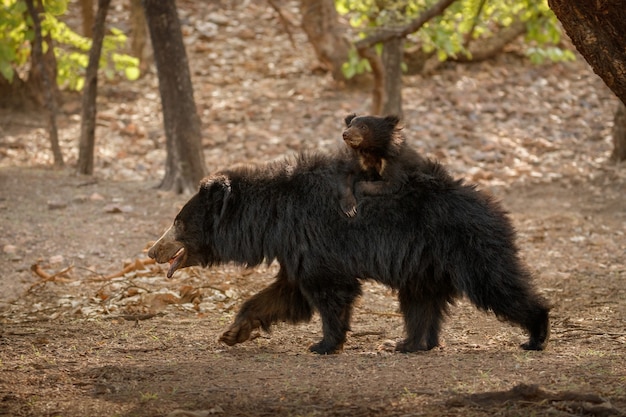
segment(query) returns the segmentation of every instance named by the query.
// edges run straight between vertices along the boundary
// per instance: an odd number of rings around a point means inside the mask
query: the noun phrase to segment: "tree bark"
[[[606,84],[620,99],[622,103],[626,103],[626,6],[623,0],[606,0],[600,1],[578,0],[549,0],[548,4],[554,12],[577,49]]]
[[[201,140],[200,121],[196,108],[187,57],[183,41],[181,28],[174,0],[143,0],[144,7],[156,62],[163,113],[167,152],[165,176],[159,188],[174,191],[178,193],[195,192],[199,181],[203,178],[206,172]]]
[[[342,68],[343,64],[348,61],[348,53],[350,49],[350,44],[344,35],[345,30],[339,22],[334,0],[301,0],[302,23],[302,27],[314,49],[318,59],[327,70],[331,72],[332,76],[335,81],[346,81]]]
[[[372,104],[371,115],[382,115],[383,109],[383,105],[386,101],[386,96],[385,83],[386,75],[384,66],[381,57],[378,55],[373,47],[368,47],[366,48],[358,49],[359,56],[369,62],[374,79],[374,85],[372,91]]]
[[[147,27],[145,14],[142,5],[142,0],[130,0],[130,15],[132,36],[131,37],[131,53],[134,57],[138,58],[140,62],[139,67],[142,75],[146,72],[151,62],[147,45]]]
[[[626,159],[624,128],[624,118],[623,107],[626,101],[626,6],[622,0],[589,1],[585,0],[549,0],[548,4],[559,19],[576,48],[606,84],[621,101],[620,106],[615,115],[615,123],[613,133],[614,148],[612,158],[620,161]]]
[[[93,4],[93,0],[80,0],[81,13],[82,19],[82,27],[83,37],[91,38],[93,34],[94,18]]]
[[[56,77],[50,76],[56,73],[56,68],[50,69],[46,68],[46,61],[51,62],[45,59],[43,51],[43,39],[41,29],[41,24],[38,12],[43,11],[43,4],[38,4],[36,8],[33,0],[26,0],[26,4],[33,23],[35,38],[32,47],[32,51],[31,62],[41,78],[41,83],[44,96],[44,103],[48,111],[49,133],[49,137],[54,160],[54,165],[60,167],[64,166],[63,156],[59,145],[58,132],[56,122],[57,105],[56,84]],[[52,43],[48,39],[49,52],[52,52]],[[53,62],[56,67],[56,59]],[[34,72],[31,68],[31,74]]]
[[[614,148],[611,157],[612,160],[617,161],[626,161],[626,106],[620,101],[614,117],[614,123],[612,132]]]
[[[98,0],[98,7],[95,20],[93,27],[93,37],[92,44],[89,55],[89,60],[85,77],[85,84],[82,101],[81,133],[79,141],[79,155],[77,165],[78,174],[93,175],[94,165],[95,135],[96,116],[97,76],[105,29],[105,25],[106,17],[111,0]]]
[[[395,38],[385,43],[382,55],[382,60],[385,71],[384,83],[385,95],[385,99],[383,103],[382,110],[382,115],[395,115],[403,120],[402,97],[402,68],[404,45],[404,38]]]

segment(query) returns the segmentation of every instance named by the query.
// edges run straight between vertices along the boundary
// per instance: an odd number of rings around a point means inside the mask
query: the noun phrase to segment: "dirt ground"
[[[99,102],[97,163],[94,177],[75,176],[71,167],[76,158],[79,97],[68,98],[58,124],[68,169],[51,169],[44,122],[36,113],[0,109],[0,306],[0,415],[15,416],[492,416],[625,416],[626,408],[626,167],[609,162],[611,117],[617,101],[583,62],[532,66],[513,52],[492,61],[473,65],[443,67],[430,77],[405,77],[406,138],[424,154],[442,160],[456,176],[467,178],[499,197],[516,225],[522,255],[536,274],[536,284],[553,304],[551,341],[545,352],[525,352],[517,346],[526,339],[521,330],[478,311],[465,300],[454,306],[442,332],[443,346],[426,353],[398,354],[390,348],[404,334],[394,294],[384,287],[367,282],[342,354],[318,357],[306,349],[322,336],[317,316],[309,325],[280,325],[246,343],[229,348],[217,341],[245,299],[270,283],[276,271],[275,264],[247,270],[234,265],[181,271],[167,281],[164,267],[148,262],[145,248],[161,234],[188,197],[155,190],[163,170],[164,146],[155,77],[152,73],[135,83],[117,82],[103,85]],[[265,4],[231,5],[218,10],[215,2],[180,2],[199,110],[204,126],[205,157],[210,170],[245,161],[262,161],[303,149],[326,149],[339,144],[342,119],[348,112],[367,113],[369,93],[341,89],[315,70],[315,62],[301,32],[291,27],[298,47],[293,48],[274,11]],[[286,15],[297,18],[297,7],[282,2]]]

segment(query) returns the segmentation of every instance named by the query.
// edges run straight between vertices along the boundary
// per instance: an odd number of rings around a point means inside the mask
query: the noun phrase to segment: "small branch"
[[[285,31],[289,38],[291,44],[294,49],[296,48],[296,44],[293,38],[293,36],[290,30],[290,26],[295,26],[290,21],[290,20],[285,17],[280,7],[276,4],[275,0],[268,0],[268,2],[273,9],[278,13],[279,19],[283,26]]]
[[[157,262],[153,259],[146,259],[144,260],[136,259],[135,262],[131,263],[121,270],[109,275],[102,278],[102,280],[108,280],[121,277],[131,272],[145,269],[145,266],[148,265],[154,264]]]
[[[465,35],[465,48],[468,48],[472,40],[475,29],[478,24],[481,15],[485,4],[487,0],[480,0],[480,3],[477,11],[475,15],[474,16],[471,28],[469,32]]]
[[[41,280],[36,282],[29,287],[26,291],[26,293],[29,293],[39,286],[43,285],[48,282],[63,283],[68,283],[73,281],[70,279],[60,277],[65,274],[71,270],[74,266],[69,266],[66,268],[53,274],[49,274],[41,268],[40,264],[33,264],[31,267],[31,271],[37,276],[41,278]]]
[[[378,43],[387,41],[393,38],[400,37],[404,37],[419,30],[422,26],[435,17],[441,15],[455,0],[440,0],[440,1],[424,12],[420,14],[417,18],[407,25],[397,29],[390,29],[382,30],[355,43],[355,47],[359,50],[368,48]]]

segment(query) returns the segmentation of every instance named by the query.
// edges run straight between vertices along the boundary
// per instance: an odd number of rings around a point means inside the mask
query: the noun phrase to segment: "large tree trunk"
[[[402,68],[404,45],[404,38],[394,38],[384,44],[382,56],[382,60],[385,71],[384,83],[385,95],[382,111],[382,115],[395,115],[403,120],[402,97]]]
[[[335,81],[347,81],[342,71],[342,66],[348,59],[348,53],[351,45],[344,35],[345,30],[339,22],[334,0],[301,0],[302,27],[314,49],[318,60],[331,72],[332,76]]]
[[[144,6],[156,62],[163,113],[167,152],[165,176],[159,188],[174,191],[178,193],[197,191],[198,182],[204,177],[206,170],[201,142],[200,121],[194,99],[189,67],[178,16],[174,0],[144,0]]]
[[[83,93],[82,106],[81,133],[79,141],[79,155],[77,165],[77,170],[79,174],[93,175],[94,165],[95,135],[96,113],[97,81],[97,76],[103,41],[105,29],[106,16],[109,8],[110,0],[99,0],[95,21],[93,28],[93,35],[92,46],[89,55],[89,60],[85,77],[85,87]]]
[[[600,1],[578,0],[548,0],[549,5],[560,21],[577,49],[606,84],[617,96],[626,105],[626,6],[623,0],[608,0]],[[613,155],[618,158],[622,152],[616,150]],[[620,141],[619,137],[614,139],[616,146]]]
[[[549,0],[549,4],[560,21],[577,49],[606,84],[622,101],[626,103],[626,7],[623,0],[590,1],[586,0]]]
[[[43,11],[43,5],[39,2],[36,7],[33,0],[26,0],[26,4],[33,23],[35,38],[33,44],[31,59],[32,64],[31,75],[38,74],[43,93],[43,102],[48,112],[49,137],[55,166],[62,167],[64,164],[63,156],[59,145],[58,132],[56,123],[57,103],[56,64],[56,60],[47,59],[43,52],[43,40],[39,13]],[[53,50],[51,41],[48,37],[47,41],[49,54]],[[52,69],[48,65],[53,65]]]

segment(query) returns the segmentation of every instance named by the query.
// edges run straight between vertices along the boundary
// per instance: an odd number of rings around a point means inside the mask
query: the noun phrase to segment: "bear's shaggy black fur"
[[[351,218],[357,214],[357,201],[355,196],[366,195],[381,195],[395,193],[406,181],[410,170],[427,166],[426,161],[417,152],[407,145],[398,125],[399,121],[398,116],[390,115],[385,117],[369,116],[359,116],[351,114],[344,119],[346,127],[342,135],[345,142],[353,152],[357,163],[353,165],[351,171],[346,174],[345,181],[339,183],[340,187],[340,205],[345,214]]]
[[[229,345],[247,341],[255,328],[269,329],[273,323],[280,321],[296,323],[310,320],[315,310],[321,315],[323,339],[309,348],[313,352],[324,354],[340,351],[349,329],[353,303],[361,293],[361,280],[372,279],[397,290],[407,336],[395,349],[406,352],[430,349],[438,345],[441,325],[450,303],[464,294],[476,306],[524,328],[530,336],[523,349],[543,350],[549,337],[549,306],[532,286],[530,273],[518,256],[514,230],[505,213],[493,199],[461,181],[454,181],[441,166],[433,161],[428,169],[409,171],[407,182],[398,192],[381,197],[363,195],[358,216],[347,219],[336,206],[336,182],[351,158],[345,154],[332,156],[312,154],[256,167],[233,169],[209,177],[202,182],[198,193],[189,200],[176,217],[173,225],[149,251],[149,256],[160,262],[170,262],[169,277],[179,268],[195,265],[209,266],[231,261],[249,266],[276,260],[280,266],[276,281],[244,303],[234,322],[220,340]]]

